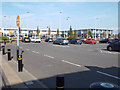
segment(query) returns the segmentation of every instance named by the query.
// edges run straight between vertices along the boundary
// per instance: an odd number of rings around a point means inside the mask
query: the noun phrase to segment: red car
[[[96,40],[94,39],[88,39],[83,42],[86,44],[96,44]]]

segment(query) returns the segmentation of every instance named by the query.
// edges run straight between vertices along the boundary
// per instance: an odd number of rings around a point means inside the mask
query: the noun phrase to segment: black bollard
[[[56,90],[64,90],[64,75],[58,75],[56,78]]]
[[[17,61],[19,57],[19,49],[17,49]]]
[[[20,55],[18,59],[18,72],[22,72],[23,67],[21,55]]]
[[[2,46],[2,54],[5,55],[5,46]]]
[[[6,41],[4,41],[4,45],[6,45]]]
[[[118,85],[110,83],[102,82],[94,82],[96,83],[92,83],[90,86],[90,90],[100,90],[98,89],[103,90],[109,89],[112,90],[120,90],[120,87]]]
[[[11,59],[11,49],[8,49],[8,61],[12,60]]]
[[[0,52],[1,50],[1,42],[0,44]]]

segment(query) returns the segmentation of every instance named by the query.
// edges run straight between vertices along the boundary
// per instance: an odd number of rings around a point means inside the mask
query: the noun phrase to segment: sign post
[[[18,15],[16,20],[17,28],[18,26],[17,35],[17,61],[19,57],[19,31],[20,19],[19,15]]]

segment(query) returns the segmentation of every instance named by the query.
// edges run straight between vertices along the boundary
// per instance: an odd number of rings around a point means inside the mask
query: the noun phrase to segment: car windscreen
[[[94,40],[96,39],[91,39]]]
[[[40,38],[35,38],[38,39]]]
[[[27,36],[25,39],[29,39]]]
[[[88,39],[86,40],[90,40],[92,39]]]

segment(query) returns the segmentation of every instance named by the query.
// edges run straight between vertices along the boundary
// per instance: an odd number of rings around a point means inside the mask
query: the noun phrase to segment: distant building
[[[89,38],[91,36],[88,35],[88,31],[91,31],[92,33],[92,38],[96,38],[94,39],[98,38],[101,39],[99,38],[107,38],[112,37],[113,33],[113,30],[103,29],[80,29],[76,30],[76,32],[77,35],[75,36],[80,37],[86,38],[85,37]],[[33,36],[37,34],[37,29],[31,29],[21,28],[21,35],[25,35],[25,34],[29,35],[33,35]],[[16,35],[17,33],[17,28],[0,28],[0,32],[3,33],[5,34],[3,35],[10,35],[9,31],[11,30],[14,32],[12,34]],[[63,30],[65,31],[60,31],[59,34],[59,36],[66,37],[70,36],[68,35],[68,31],[70,30]],[[40,29],[40,34],[38,35],[42,35],[40,36],[45,35],[47,36],[48,34],[48,29]],[[51,36],[56,36],[57,32],[57,30],[51,30]],[[105,35],[105,37],[103,35],[103,31]]]
[[[81,37],[85,38],[85,35],[88,39],[90,36],[88,35],[88,31],[91,31],[92,33],[92,38],[100,38],[98,39],[102,38],[107,38],[112,37],[113,33],[113,30],[103,29],[80,29],[76,30],[77,33],[77,37]],[[62,35],[63,33],[64,35],[68,36],[68,30],[66,31],[62,31]],[[105,33],[105,37],[103,35],[103,31]],[[74,33],[73,32],[73,34],[74,34]]]

